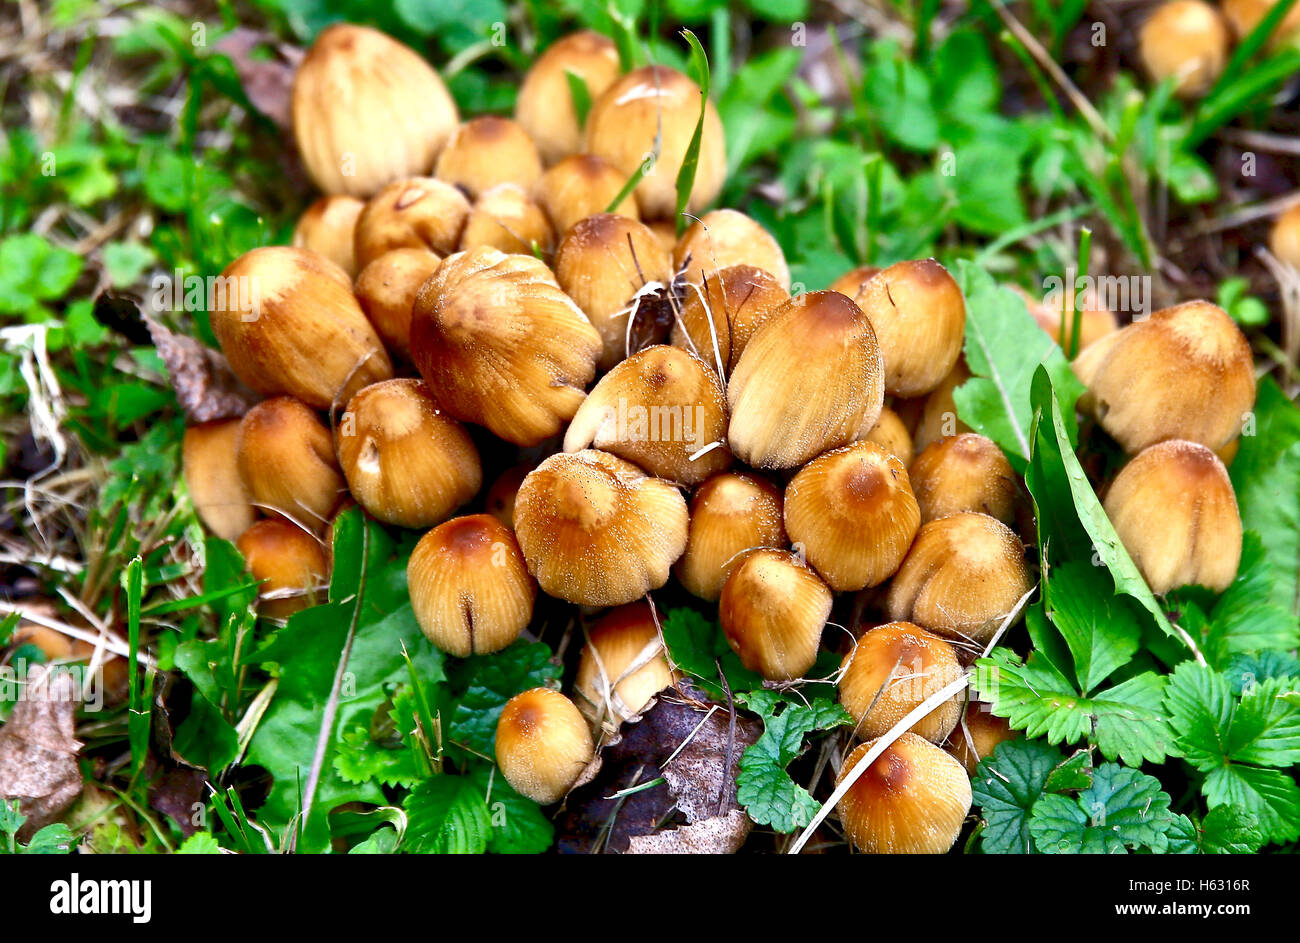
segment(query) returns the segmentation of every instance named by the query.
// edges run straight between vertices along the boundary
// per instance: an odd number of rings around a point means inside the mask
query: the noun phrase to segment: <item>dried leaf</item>
[[[733,810],[726,815],[709,818],[698,822],[644,836],[636,836],[630,839],[628,852],[632,854],[734,854],[741,848],[752,827],[752,822],[743,811]]]
[[[217,42],[216,51],[227,56],[234,66],[245,94],[252,105],[283,129],[291,128],[291,97],[293,81],[296,69],[304,54],[301,49],[278,42],[272,34],[263,31],[244,28],[237,28]],[[256,50],[270,48],[279,58],[273,59],[260,58],[253,55]]]
[[[9,720],[0,731],[0,796],[20,799],[20,811],[27,819],[19,835],[24,839],[59,817],[75,800],[82,790],[82,779],[75,755],[82,745],[75,737],[75,713],[80,694],[76,680],[70,672],[58,671],[47,678],[48,668],[34,665],[28,672],[20,700],[15,704]]]

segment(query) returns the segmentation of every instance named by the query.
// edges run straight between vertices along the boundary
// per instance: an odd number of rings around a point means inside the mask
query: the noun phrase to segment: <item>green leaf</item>
[[[1235,580],[1219,598],[1207,617],[1202,646],[1207,661],[1215,667],[1222,667],[1237,655],[1262,651],[1295,649],[1300,643],[1300,623],[1290,609],[1278,604],[1275,593],[1274,570],[1259,535],[1251,530],[1244,533],[1241,560]],[[1175,600],[1184,599],[1183,595],[1175,594]]]
[[[177,854],[222,854],[221,847],[215,838],[209,833],[200,831],[195,833],[185,840],[177,850]]]
[[[786,767],[802,751],[804,736],[814,730],[824,730],[852,722],[852,718],[842,707],[826,698],[815,698],[808,704],[791,700],[773,691],[760,690],[736,695],[736,700],[761,716],[764,723],[764,733],[741,755],[737,785],[737,800],[757,824],[772,826],[777,832],[788,833],[809,823],[821,805],[804,788],[796,784],[786,771]]]
[[[349,783],[360,785],[373,782],[389,786],[412,786],[421,779],[410,750],[403,745],[399,748],[389,748],[372,740],[368,725],[354,723],[340,733],[333,765],[340,778]]]
[[[1166,720],[1162,702],[1166,679],[1149,671],[1087,697],[1083,696],[1072,683],[1033,652],[1023,664],[1018,655],[1004,648],[996,648],[988,658],[978,660],[973,684],[981,699],[991,702],[994,715],[1007,719],[1013,729],[1024,730],[1028,738],[1044,738],[1051,744],[1093,742],[1106,759],[1118,758],[1128,765],[1138,765],[1144,761],[1159,762],[1174,751],[1174,737]]]
[[[1073,560],[1051,570],[1048,582],[1047,614],[1064,638],[1073,657],[1075,672],[1085,694],[1093,690],[1116,670],[1129,662],[1139,648],[1142,627],[1124,599],[1113,594],[1113,582],[1105,570],[1084,561]]]
[[[103,247],[103,261],[111,283],[116,288],[126,288],[135,284],[147,268],[154,263],[156,257],[153,251],[140,243],[111,243]]]
[[[1064,416],[1067,409],[1073,411],[1073,399],[1064,404],[1059,400],[1053,378],[1046,368],[1039,367],[1034,374],[1031,394],[1032,406],[1037,417],[1033,463],[1025,479],[1034,498],[1041,529],[1045,520],[1051,523],[1052,535],[1073,545],[1078,541],[1072,534],[1075,518],[1086,534],[1097,561],[1107,569],[1113,579],[1115,593],[1129,597],[1148,612],[1164,634],[1182,641],[1119,539],[1075,454]],[[1066,506],[1062,496],[1069,494],[1071,506]]]
[[[554,828],[535,801],[519,795],[492,767],[480,766],[473,774],[485,796],[492,831],[487,844],[488,852],[500,854],[539,854],[549,849],[554,837]]]
[[[932,64],[933,98],[937,106],[952,119],[962,120],[976,113],[993,111],[996,107],[1002,95],[1002,81],[997,66],[982,35],[974,29],[961,29],[951,33],[935,51]]]
[[[1032,853],[1036,850],[1029,829],[1029,814],[1034,804],[1045,791],[1052,773],[1063,761],[1059,750],[1039,740],[1014,740],[998,744],[992,755],[981,761],[972,780],[973,801],[981,810],[984,827],[980,833],[981,851],[992,854],[1017,854]]]
[[[467,776],[437,775],[422,782],[407,796],[404,805],[408,818],[404,847],[413,853],[426,854],[481,854],[486,850],[492,826],[482,793],[474,782]]]
[[[1239,440],[1239,449],[1229,471],[1236,494],[1244,528],[1259,534],[1268,562],[1272,602],[1294,614],[1297,595],[1297,567],[1300,562],[1300,412],[1271,378],[1265,377],[1259,384],[1253,417],[1253,427],[1249,424]]]
[[[579,75],[567,69],[565,75],[569,88],[572,103],[579,128],[584,127],[587,115],[590,110],[592,103],[591,93],[584,79]]]
[[[917,151],[930,151],[937,145],[939,138],[939,123],[931,99],[931,85],[926,73],[906,56],[894,40],[880,40],[871,45],[859,94],[878,127],[904,148]]]
[[[1046,795],[1036,803],[1030,816],[1029,829],[1039,849],[1045,853],[1125,853],[1129,850],[1143,848],[1162,853],[1169,846],[1166,830],[1174,821],[1169,809],[1170,797],[1163,792],[1159,781],[1134,769],[1105,763],[1094,771],[1091,785],[1074,797]]]
[[[1208,854],[1255,854],[1265,842],[1267,837],[1261,827],[1258,816],[1245,809],[1225,805],[1209,810],[1199,829],[1201,851]]]
[[[1269,841],[1283,843],[1295,841],[1300,835],[1300,788],[1291,774],[1285,771],[1240,765],[1230,765],[1216,769],[1208,775],[1203,785],[1203,792],[1210,807],[1237,807],[1251,812],[1257,816],[1262,830]]]
[[[690,29],[682,29],[682,35],[690,46],[692,71],[701,90],[700,113],[676,179],[676,223],[678,236],[683,233],[688,223],[685,211],[689,202],[698,166],[700,150],[710,91],[710,73],[707,55],[695,34]]]
[[[726,694],[717,680],[719,663],[733,694],[761,688],[764,680],[761,675],[745,668],[739,658],[726,642],[719,627],[695,610],[683,606],[667,612],[661,623],[663,637],[673,666],[695,677],[702,688],[713,697],[724,698]]]
[[[1002,448],[1017,471],[1023,472],[1030,458],[1033,415],[1029,391],[1037,368],[1043,364],[1056,382],[1069,416],[1073,416],[1073,404],[1083,390],[1058,346],[1030,317],[1023,298],[1010,289],[998,286],[984,270],[963,260],[958,264],[958,279],[967,303],[965,358],[973,376],[953,392],[960,418],[978,432],[994,440]]]
[[[36,832],[28,843],[21,851],[25,854],[68,854],[76,843],[77,839],[68,826],[62,823],[55,823],[46,826]]]
[[[84,261],[76,253],[54,246],[40,235],[30,233],[10,236],[0,242],[0,313],[21,314],[27,315],[39,311],[41,303],[61,299],[70,289],[82,271]]]

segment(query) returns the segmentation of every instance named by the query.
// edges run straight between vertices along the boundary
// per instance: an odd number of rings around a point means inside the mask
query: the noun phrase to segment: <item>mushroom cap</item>
[[[455,420],[441,412],[423,380],[400,378],[369,386],[352,398],[336,430],[337,453],[351,493],[371,515],[384,522],[411,528],[429,527],[444,520],[476,494],[483,480],[478,453],[466,430]]]
[[[847,835],[858,850],[872,854],[940,854],[949,850],[956,841],[972,802],[971,784],[960,763],[940,748],[914,733],[905,733],[882,752],[845,793],[837,807]],[[874,740],[859,745],[843,762],[841,780],[873,746]]]
[[[687,505],[675,486],[650,476],[634,465],[608,453],[590,449],[550,456],[526,477],[518,492],[515,507],[516,532],[530,571],[548,594],[580,605],[613,606],[631,602],[666,583],[672,565],[685,549],[688,527]]]
[[[389,349],[404,358],[410,359],[410,330],[414,300],[419,289],[437,268],[441,260],[435,253],[423,248],[400,248],[386,252],[365,266],[357,277],[355,288],[356,295],[367,317]]]
[[[470,202],[455,186],[431,177],[414,177],[395,181],[385,186],[368,201],[357,220],[354,233],[354,252],[357,265],[363,268],[384,254],[400,248],[425,249],[442,257],[455,252],[471,210]]]
[[[466,121],[457,128],[439,154],[435,166],[435,176],[461,189],[474,201],[494,187],[504,183],[516,184],[529,193],[542,175],[541,158],[532,140],[520,125],[510,119],[493,115],[485,115]]]
[[[317,602],[316,591],[328,578],[329,563],[321,542],[312,534],[293,523],[278,519],[265,519],[253,523],[236,541],[236,545],[255,579],[262,581],[259,595],[277,594],[276,598],[262,599],[260,605],[263,614],[272,618],[286,619],[292,614]]]
[[[696,219],[680,237],[673,254],[674,269],[685,272],[686,280],[698,285],[725,269],[739,265],[747,265],[769,273],[787,294],[790,287],[790,272],[779,243],[761,224],[743,213],[732,209],[720,209],[711,211]]]
[[[681,72],[665,66],[645,66],[623,75],[594,100],[585,127],[585,151],[605,158],[629,178],[646,160],[652,161],[652,171],[643,176],[635,190],[643,219],[670,219],[676,212],[676,180],[700,117],[701,91],[697,84]],[[725,180],[726,161],[723,125],[712,102],[707,100],[697,168],[686,210],[696,214],[716,198]]]
[[[312,409],[293,397],[281,396],[265,400],[252,408],[242,419],[235,438],[235,457],[240,476],[254,503],[270,513],[287,518],[304,527],[320,531],[345,492],[345,482],[337,463],[330,431]]]
[[[227,266],[212,293],[210,312],[212,329],[234,372],[245,385],[264,395],[290,394],[319,409],[328,409],[337,401],[344,402],[361,387],[392,377],[392,364],[384,347],[353,294],[351,279],[340,267],[311,251],[281,246],[252,249]]]
[[[1164,439],[1187,439],[1217,450],[1237,436],[1247,413],[1253,408],[1256,388],[1253,359],[1248,341],[1224,310],[1206,301],[1192,301],[1159,311],[1093,343],[1074,362],[1074,370],[1089,391],[1083,405],[1091,409],[1104,429],[1131,454]]]
[[[467,250],[482,246],[492,247],[506,253],[529,254],[539,253],[548,257],[553,249],[555,239],[550,220],[540,205],[531,198],[523,187],[514,183],[502,183],[482,192],[473,206],[460,239],[460,249]]]
[[[788,483],[784,499],[785,527],[790,539],[833,590],[851,591],[877,585],[895,574],[907,553],[921,521],[919,508],[910,486],[907,471],[899,459],[871,442],[859,441],[819,456],[799,471]]]
[[[1103,505],[1122,542],[1153,591],[1161,595],[1183,585],[1204,585],[1219,593],[1235,580],[1240,560],[1243,531],[1235,495],[1225,466],[1213,452],[1198,443],[1170,439],[1145,448],[1120,471],[1107,492]]]
[[[234,541],[254,523],[256,516],[251,497],[239,473],[236,457],[236,446],[240,419],[229,419],[186,427],[182,443],[182,468],[187,490],[196,512],[203,524],[217,536],[225,540]]]
[[[582,81],[593,103],[616,80],[621,70],[617,48],[611,39],[594,31],[580,31],[558,39],[533,61],[520,85],[515,107],[515,119],[535,142],[545,164],[551,165],[580,149],[582,135],[567,73],[571,73]]]
[[[803,465],[821,452],[853,442],[861,428],[874,425],[883,406],[883,363],[870,321],[850,299],[836,292],[814,292],[794,297],[756,329],[728,380],[727,392],[731,415],[728,438],[734,455],[758,468],[790,468]]]
[[[325,193],[367,197],[391,181],[428,172],[459,120],[455,103],[436,71],[415,51],[376,29],[348,24],[333,24],[320,32],[295,72],[291,98],[292,125],[298,150],[313,181]]]
[[[724,472],[708,479],[696,489],[690,503],[690,520],[688,540],[685,551],[674,568],[677,578],[689,592],[703,599],[715,601],[720,597],[724,584],[745,551],[761,547],[782,548],[787,542],[782,513],[782,493],[778,488],[761,476],[746,472]]]
[[[885,391],[891,395],[913,397],[929,393],[939,386],[956,364],[964,342],[965,304],[960,288],[945,267],[932,259],[899,262],[879,272],[862,284],[853,298],[871,322],[885,366]]]
[[[575,452],[592,446],[635,463],[657,477],[692,486],[729,466],[732,457],[726,447],[727,410],[725,395],[717,375],[698,358],[678,348],[659,344],[639,351],[616,365],[596,384],[574,416],[564,437],[564,451]],[[718,441],[725,444],[701,455],[701,450]]]
[[[942,439],[926,447],[914,460],[910,468],[911,484],[920,508],[922,523],[964,511],[975,511],[987,514],[1006,524],[1013,524],[1018,489],[1016,477],[1004,453],[991,439],[975,433],[963,433]]]
[[[629,321],[636,296],[654,282],[666,287],[672,278],[669,255],[649,228],[629,216],[601,213],[583,219],[570,228],[561,241],[554,259],[555,274],[559,285],[588,317],[601,336],[602,348],[599,366],[603,371],[611,368],[629,354]]]
[[[1198,97],[1208,91],[1222,73],[1228,57],[1230,41],[1228,25],[1215,7],[1200,0],[1168,0],[1154,9],[1139,31],[1139,49],[1145,69],[1156,83],[1176,76],[1175,92],[1182,97]]]
[[[1020,733],[1011,729],[1008,722],[992,713],[988,703],[972,700],[968,704],[960,722],[951,733],[944,748],[961,763],[969,775],[973,776],[980,761],[991,755],[998,744],[1019,737]]]
[[[413,308],[411,346],[416,365],[441,407],[455,418],[484,425],[501,438],[519,445],[534,445],[557,433],[579,408],[594,373],[601,340],[593,326],[559,286],[545,264],[531,256],[509,255],[485,247],[449,256],[418,292]]]
[[[727,640],[746,668],[760,673],[769,680],[792,680],[803,676],[815,663],[822,631],[832,609],[832,592],[814,571],[790,551],[763,548],[748,552],[733,569],[722,589],[719,610],[721,625]]]
[[[574,696],[580,710],[595,726],[607,720],[615,726],[640,713],[655,694],[675,683],[676,677],[666,658],[660,633],[647,603],[639,601],[612,610],[601,616],[587,631],[587,642],[582,651],[574,684]]]
[[[716,371],[719,356],[729,375],[755,331],[791,299],[788,292],[770,273],[751,265],[732,265],[710,274],[702,285],[686,285],[684,302],[672,329],[671,343],[696,354]]]
[[[910,623],[893,622],[865,632],[844,660],[839,685],[839,700],[856,721],[855,734],[869,738],[883,736],[920,704],[962,675],[962,669],[952,645],[944,639]],[[961,695],[953,695],[910,728],[913,732],[935,743],[942,743],[956,725],[961,715]]]
[[[350,277],[355,277],[358,269],[355,258],[354,237],[356,222],[365,205],[364,201],[350,196],[336,195],[319,197],[300,216],[293,230],[291,246],[315,252],[339,266]]]
[[[621,192],[626,182],[626,177],[605,159],[592,154],[570,154],[545,172],[536,188],[537,199],[550,218],[557,233],[563,236],[573,225],[590,216],[605,213]],[[639,220],[639,213],[634,195],[628,194],[614,209],[612,213]]]
[[[498,766],[509,784],[519,793],[543,805],[558,801],[574,784],[594,755],[594,743],[586,720],[570,700],[558,692],[545,688],[534,688],[512,697],[504,706],[496,727],[495,754]]]
[[[964,511],[922,525],[913,544],[889,588],[885,608],[892,620],[913,622],[939,634],[981,645],[987,642],[1023,595],[1033,587],[1021,542],[1007,526],[987,515]]]
[[[410,556],[407,572],[412,607],[423,633],[438,649],[458,657],[497,652],[516,640],[531,618],[536,589],[511,530],[490,514],[477,514],[452,519],[425,533]]]
[[[889,407],[883,407],[876,423],[868,429],[860,430],[858,440],[874,443],[898,458],[906,468],[911,466],[914,454],[913,444],[908,428],[898,413]]]
[[[1270,249],[1275,257],[1293,268],[1300,269],[1300,204],[1296,204],[1284,212],[1276,219],[1270,233]],[[1292,15],[1300,11],[1300,6],[1292,9]]]

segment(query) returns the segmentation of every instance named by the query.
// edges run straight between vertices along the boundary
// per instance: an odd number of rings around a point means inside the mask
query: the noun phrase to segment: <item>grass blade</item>
[[[710,73],[707,55],[695,34],[690,29],[683,29],[682,34],[691,48],[691,63],[701,90],[700,114],[676,181],[677,200],[676,211],[677,236],[684,232],[687,224],[685,213],[690,197],[698,167],[699,155],[710,90]]]

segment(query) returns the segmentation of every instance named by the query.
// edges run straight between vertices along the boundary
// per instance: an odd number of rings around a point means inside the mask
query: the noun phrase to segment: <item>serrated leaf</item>
[[[718,680],[718,665],[722,667],[732,694],[760,689],[764,680],[760,674],[746,669],[726,641],[718,625],[693,609],[681,607],[669,611],[661,621],[662,632],[670,660],[676,668],[693,676],[710,696],[724,700],[725,694]]]
[[[487,767],[478,767],[473,776],[485,796],[491,827],[487,851],[499,854],[540,854],[549,848],[554,838],[554,828],[537,803],[517,793],[500,774]]]
[[[1074,797],[1052,794],[1045,796],[1036,803],[1030,815],[1029,830],[1040,850],[1046,853],[1126,853],[1129,849],[1146,848],[1162,853],[1168,846],[1166,830],[1173,820],[1169,810],[1170,798],[1162,789],[1159,781],[1134,769],[1108,763],[1094,769],[1091,785]]]
[[[401,785],[410,786],[419,781],[420,777],[411,751],[404,746],[392,750],[374,742],[367,726],[358,723],[351,725],[340,733],[333,764],[336,771],[343,780],[355,784],[374,782],[390,786]]]
[[[200,831],[195,833],[185,840],[177,850],[177,854],[186,854],[213,855],[222,853],[221,847],[215,838],[209,833]]]
[[[958,263],[957,278],[966,300],[965,360],[973,376],[953,392],[960,418],[978,432],[992,439],[1003,449],[1014,468],[1023,474],[1031,455],[1033,412],[1029,395],[1036,370],[1042,365],[1053,378],[1072,420],[1074,403],[1084,389],[1073,374],[1063,352],[1029,314],[1023,298],[1010,289],[998,286],[991,276],[980,267],[964,260]]]
[[[1300,708],[1281,695],[1297,690],[1294,679],[1274,678],[1257,685],[1236,699],[1227,675],[1205,666],[1185,662],[1172,673],[1165,695],[1166,706],[1184,756],[1197,768],[1207,772],[1228,763],[1243,763],[1267,766],[1289,766],[1300,762]]]
[[[981,761],[972,780],[973,803],[980,808],[984,826],[980,839],[982,852],[994,854],[1030,854],[1036,850],[1028,826],[1030,810],[1044,792],[1054,771],[1063,761],[1059,750],[1041,741],[1031,740],[1016,740],[1001,743],[996,747],[992,756]]]
[[[404,805],[408,818],[404,847],[413,853],[426,854],[481,854],[486,850],[491,830],[490,816],[481,791],[468,776],[436,775],[417,785],[406,798]]]
[[[1228,765],[1216,769],[1208,775],[1203,786],[1203,792],[1211,808],[1234,806],[1250,811],[1258,817],[1262,829],[1270,841],[1281,843],[1295,841],[1300,835],[1300,789],[1292,775],[1285,771],[1240,765]]]
[[[1267,554],[1259,534],[1247,530],[1243,537],[1242,555],[1237,576],[1216,602],[1206,619],[1203,648],[1206,658],[1214,667],[1222,668],[1234,655],[1267,650],[1287,650],[1300,646],[1300,622],[1288,607],[1276,603],[1275,592],[1278,574]]]
[[[741,755],[737,783],[737,799],[754,821],[785,833],[808,824],[820,806],[804,788],[796,784],[786,771],[786,767],[802,751],[804,736],[813,730],[828,729],[852,722],[852,718],[842,707],[826,698],[817,698],[808,704],[794,701],[773,691],[756,691],[737,695],[737,700],[762,717],[764,724],[763,735]]]
[[[1200,827],[1202,852],[1209,854],[1254,854],[1265,843],[1266,837],[1257,816],[1251,811],[1233,806],[1223,805],[1210,810]]]
[[[1078,692],[1070,681],[1033,653],[1024,664],[1016,654],[998,647],[991,656],[977,662],[974,685],[981,699],[991,702],[994,715],[1006,718],[1013,729],[1024,730],[1028,738],[1042,737],[1052,744],[1094,741],[1102,755],[1134,766],[1146,761],[1159,762],[1172,752],[1173,738],[1163,712],[1164,678],[1148,671],[1087,698]]]

